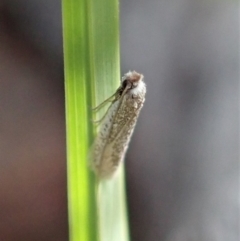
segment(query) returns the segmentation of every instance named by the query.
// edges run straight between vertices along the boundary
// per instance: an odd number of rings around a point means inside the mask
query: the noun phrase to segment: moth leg
[[[97,125],[99,125],[102,121],[104,118],[103,117],[99,120],[92,120],[93,123]]]
[[[108,103],[111,102],[115,101],[114,100],[113,98],[115,97],[116,99],[116,93],[115,93],[107,99],[105,100],[97,106],[94,108],[92,108],[92,111],[97,112],[98,111]]]
[[[104,115],[100,118],[102,119],[97,120],[93,120],[93,123],[96,124],[100,124],[106,116],[108,112],[108,111],[112,105],[112,103],[108,108]]]
[[[113,102],[112,103],[108,108],[104,115],[103,116],[100,120],[99,120],[94,121],[93,119],[93,123],[98,124],[100,124],[106,116],[108,113],[108,111],[114,102],[119,99],[122,99],[126,93],[131,87],[132,86],[127,85],[123,92],[121,96],[118,96],[120,89],[120,88],[111,96],[99,105],[91,110],[96,111],[97,111],[101,109],[103,107],[109,102]]]

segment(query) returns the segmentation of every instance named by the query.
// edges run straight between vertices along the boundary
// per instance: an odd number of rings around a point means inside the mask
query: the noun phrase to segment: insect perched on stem
[[[120,164],[123,160],[138,117],[141,109],[145,100],[146,86],[143,80],[143,75],[134,71],[130,71],[122,77],[120,86],[114,94],[93,110],[97,111],[110,101],[111,104],[103,118],[98,122],[101,122],[99,132],[95,140],[91,151],[90,162],[92,168],[99,178],[110,178],[115,174]]]

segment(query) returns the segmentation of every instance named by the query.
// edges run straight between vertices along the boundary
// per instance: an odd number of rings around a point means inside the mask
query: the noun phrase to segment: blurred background
[[[135,70],[144,74],[148,90],[145,105],[142,111],[126,158],[127,174],[127,184],[130,224],[132,240],[143,241],[238,241],[240,237],[239,230],[239,58],[239,1],[207,0],[200,1],[184,0],[165,1],[161,0],[121,0],[120,4],[121,10],[121,53],[122,75],[129,70]],[[7,241],[68,241],[66,182],[64,104],[61,17],[61,0],[0,0],[0,240]]]

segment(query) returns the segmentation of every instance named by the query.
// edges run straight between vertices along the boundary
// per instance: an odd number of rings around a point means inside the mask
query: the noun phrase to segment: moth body
[[[109,178],[113,176],[124,159],[129,143],[141,109],[145,100],[146,88],[145,84],[143,81],[143,75],[134,71],[130,71],[123,76],[120,87],[117,90],[113,97],[114,98],[100,126],[99,131],[95,140],[91,152],[91,166],[95,173],[101,178]]]

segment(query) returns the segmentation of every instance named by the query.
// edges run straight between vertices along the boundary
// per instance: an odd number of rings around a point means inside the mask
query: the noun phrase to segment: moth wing
[[[104,116],[101,121],[101,123],[99,127],[99,132],[94,141],[90,149],[88,157],[91,169],[98,173],[101,168],[102,156],[108,141],[108,139],[109,133],[111,129],[112,123],[114,117],[118,106],[118,102],[112,102]]]
[[[113,162],[114,148],[114,143],[110,143],[106,145],[103,153],[102,154],[101,161],[97,167],[96,166],[97,170],[96,171],[99,177],[100,176],[102,178],[109,178],[113,176],[115,174],[118,167],[119,162],[117,163]]]
[[[100,161],[96,171],[97,171],[98,175],[103,178],[109,178],[113,176],[116,172],[119,166],[122,162],[125,156],[126,151],[128,147],[129,142],[136,123],[136,121],[138,114],[135,113],[134,112],[128,122],[127,121],[121,130],[113,140],[113,141],[106,144],[101,157],[101,161]]]
[[[95,143],[94,142],[93,155],[94,159],[91,160],[92,168],[95,172],[100,178],[109,178],[113,176],[124,158],[133,131],[136,124],[139,113],[143,105],[144,100],[144,96],[136,99],[131,98],[125,95],[115,102],[112,103],[112,108],[109,109],[103,121],[102,126],[107,122],[112,124],[105,131],[104,128],[100,128],[100,131]]]

